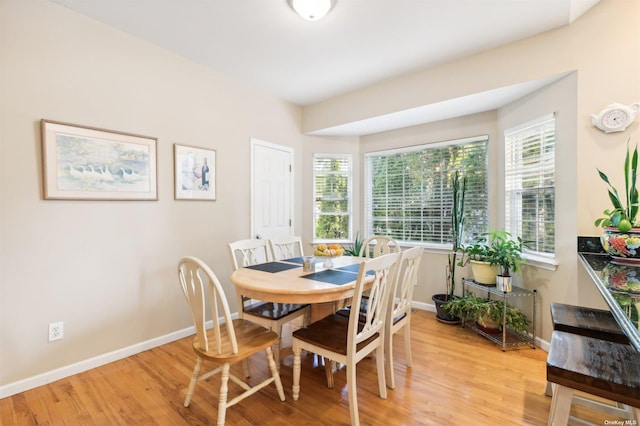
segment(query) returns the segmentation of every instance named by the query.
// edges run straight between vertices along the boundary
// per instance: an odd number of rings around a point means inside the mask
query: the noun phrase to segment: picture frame
[[[175,188],[175,200],[197,200],[216,201],[216,150],[185,145],[175,143],[174,146],[174,166]]]
[[[157,179],[157,138],[79,125],[42,119],[41,124],[42,142],[44,199],[70,200],[158,200]]]

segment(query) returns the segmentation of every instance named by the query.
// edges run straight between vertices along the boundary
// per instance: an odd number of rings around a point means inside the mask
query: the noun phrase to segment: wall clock
[[[622,104],[616,103],[611,104],[606,107],[598,114],[591,114],[592,124],[599,129],[607,133],[623,131],[633,122],[640,108],[640,102],[638,102],[627,106]]]

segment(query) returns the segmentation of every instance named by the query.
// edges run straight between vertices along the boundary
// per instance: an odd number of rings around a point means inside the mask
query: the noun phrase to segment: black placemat
[[[282,262],[286,262],[299,264],[302,265],[303,263],[303,257],[294,257],[296,258],[283,259]]]
[[[269,262],[248,266],[246,268],[258,270],[266,272],[275,273],[291,269],[301,267],[295,264],[290,264],[279,262]]]
[[[331,269],[302,276],[304,278],[311,279],[324,282],[331,284],[338,285],[343,285],[350,282],[357,280],[357,275],[351,272],[336,270]]]
[[[351,272],[355,273],[358,273],[359,271],[360,264],[353,264],[351,265],[344,266],[342,267],[336,269],[338,270]],[[366,275],[372,275],[375,273],[371,270],[366,271]]]

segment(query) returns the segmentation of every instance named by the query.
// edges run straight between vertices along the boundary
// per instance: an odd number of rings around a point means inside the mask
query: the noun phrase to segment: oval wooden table
[[[323,257],[316,257],[316,272],[303,272],[302,263],[295,263],[302,258],[297,258],[240,268],[231,274],[231,281],[244,296],[266,301],[281,303],[314,303],[333,302],[352,297],[358,272],[358,268],[363,259],[358,257],[342,256],[332,258],[333,268],[329,269],[323,267]],[[290,269],[271,272],[265,270],[272,266],[274,270],[278,269],[279,264],[287,265]],[[344,283],[338,279],[338,275],[348,278],[353,278]],[[333,277],[339,282],[330,282]]]
[[[316,272],[304,272],[302,266],[302,258],[295,258],[240,268],[231,274],[231,281],[242,295],[254,299],[278,303],[289,303],[312,304],[312,322],[336,310],[339,301],[350,299],[353,295],[359,266],[363,259],[358,257],[342,256],[332,258],[333,267],[329,269],[324,267],[324,258],[316,257]]]

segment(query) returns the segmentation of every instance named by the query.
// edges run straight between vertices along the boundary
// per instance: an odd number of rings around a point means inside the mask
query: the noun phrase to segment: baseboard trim
[[[80,373],[145,351],[180,339],[195,334],[195,328],[192,326],[187,328],[180,330],[107,353],[72,364],[15,382],[0,386],[0,399],[10,396]]]

